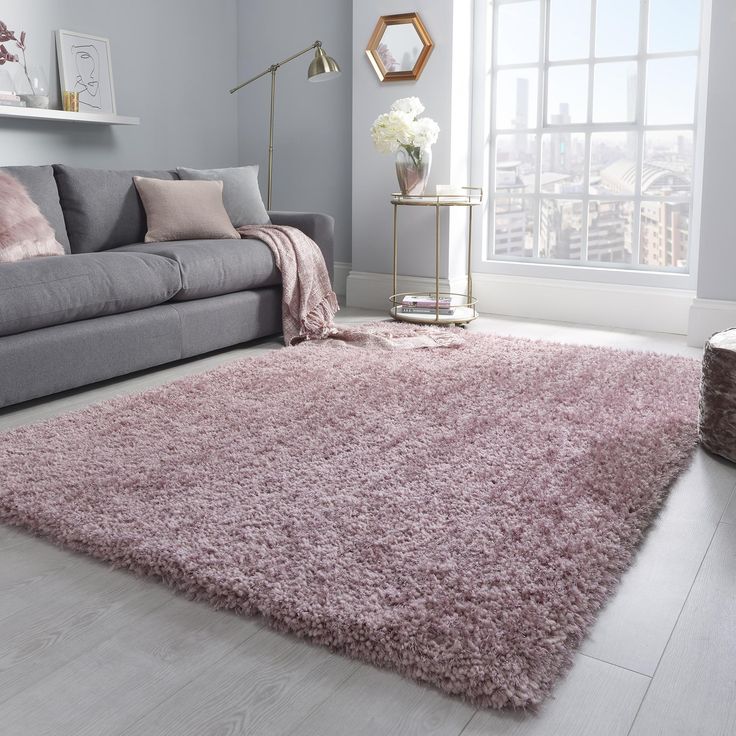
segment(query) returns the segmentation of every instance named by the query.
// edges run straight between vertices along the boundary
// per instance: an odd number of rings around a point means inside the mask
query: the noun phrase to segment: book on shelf
[[[438,299],[432,296],[426,295],[405,295],[402,300],[402,306],[407,307],[417,307],[435,309],[438,305],[442,309],[451,307],[451,297],[441,297]]]
[[[455,310],[451,307],[440,307],[439,310],[435,307],[405,306],[403,305],[399,307],[399,313],[410,314],[428,314],[430,315],[439,313],[439,315],[453,315]]]
[[[0,99],[0,107],[6,106],[9,107],[21,107],[23,108],[27,106],[25,101],[17,100],[19,101],[8,100],[4,100]]]

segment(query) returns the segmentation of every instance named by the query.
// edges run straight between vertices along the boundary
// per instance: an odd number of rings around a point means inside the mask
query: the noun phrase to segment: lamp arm
[[[322,45],[321,41],[317,40],[313,44],[285,59],[272,65],[259,74],[229,90],[230,94],[232,94],[255,81],[269,74],[271,75],[270,111],[269,134],[268,159],[267,210],[271,210],[272,198],[273,166],[273,150],[275,107],[275,95],[276,73],[280,67],[301,56],[315,49],[320,49]]]
[[[280,67],[316,48],[320,48],[323,44],[319,40],[304,49],[283,60],[272,65],[261,73],[229,90],[230,94],[232,94],[260,78],[274,72]]]

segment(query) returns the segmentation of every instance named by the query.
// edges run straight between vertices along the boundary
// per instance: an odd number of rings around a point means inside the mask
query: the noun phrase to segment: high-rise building
[[[514,120],[514,128],[521,130],[525,130],[529,128],[529,79],[520,76],[516,81],[516,112]],[[516,138],[516,146],[518,155],[522,156],[528,154],[527,147],[528,135],[520,133]]]
[[[496,187],[499,194],[495,204],[495,223],[494,254],[500,256],[531,256],[533,248],[533,234],[529,223],[530,219],[527,213],[525,200],[519,196],[525,191],[526,186],[520,174],[520,161],[515,161],[497,162],[496,177]]]
[[[569,157],[571,152],[571,135],[567,132],[552,133],[551,140],[551,145],[549,153],[550,158],[549,163],[549,171],[559,173],[571,173]],[[559,113],[552,115],[550,121],[552,125],[565,125],[570,124],[571,120],[568,103],[561,103],[559,109]]]
[[[543,200],[540,221],[540,255],[553,259],[566,260],[580,260],[582,256],[583,228],[584,217],[587,217],[587,260],[596,262],[627,263],[631,262],[631,218],[633,205],[629,202],[591,202],[589,212],[584,211],[582,201],[578,200]]]
[[[516,198],[512,199],[497,200],[495,211],[495,227],[494,250],[495,255],[500,256],[528,257],[532,255],[533,244],[531,228],[523,199]]]
[[[644,201],[641,206],[640,245],[640,262],[644,265],[671,267],[681,267],[687,265],[689,233],[689,202],[679,203]]]
[[[636,122],[637,116],[638,78],[636,74],[632,72],[627,79],[627,122]],[[637,133],[627,133],[627,157],[632,160],[637,160]]]

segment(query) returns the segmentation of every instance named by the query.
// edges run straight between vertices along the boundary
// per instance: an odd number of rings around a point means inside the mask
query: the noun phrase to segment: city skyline
[[[541,67],[540,0],[498,5],[497,17],[494,122],[495,161],[494,254],[506,257],[539,257],[563,262],[588,261],[629,265],[638,252],[638,264],[658,267],[687,268],[693,153],[693,132],[697,80],[700,0],[650,0],[646,53],[671,52],[682,56],[625,61],[606,61],[607,57],[639,56],[640,0],[597,0],[593,60],[589,62],[592,0],[550,0],[546,55],[553,65]],[[599,123],[622,126],[620,130],[596,130]],[[651,130],[649,126],[682,125],[683,129]],[[581,123],[591,126],[583,133],[569,128]],[[546,100],[547,110],[539,111],[540,100]],[[540,96],[540,80],[546,87]]]
[[[638,54],[640,0],[596,0],[596,18],[593,108],[598,122],[626,122],[629,77],[639,73],[633,62],[607,61],[611,57],[632,56]],[[540,0],[526,0],[522,2],[500,5],[497,12],[496,87],[496,128],[512,127],[501,123],[512,119],[513,96],[505,92],[511,85],[506,79],[511,75],[524,75],[530,85],[530,121],[536,126],[536,102],[541,51],[539,43]],[[696,55],[673,58],[657,58],[646,61],[645,103],[648,124],[686,123],[693,118],[698,59]],[[650,0],[650,7],[646,51],[653,54],[665,52],[697,53],[699,46],[700,0]],[[548,58],[555,63],[588,59],[592,0],[550,0]],[[569,105],[573,122],[587,122],[588,63],[553,66],[548,81],[549,110],[556,111],[563,100]],[[529,64],[528,68],[509,70],[502,68],[509,64]]]

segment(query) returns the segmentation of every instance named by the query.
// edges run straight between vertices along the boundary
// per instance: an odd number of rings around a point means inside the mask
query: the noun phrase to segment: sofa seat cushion
[[[115,249],[116,253],[130,252],[152,254],[170,259],[179,265],[181,274],[182,288],[173,298],[174,302],[204,298],[281,284],[281,278],[269,247],[259,240],[246,239],[242,240],[194,240],[130,245]]]
[[[168,259],[145,254],[125,253],[103,253],[45,257],[11,263],[0,264],[0,337],[78,320],[131,311],[157,305],[170,300],[180,289],[181,281],[178,266]]]

